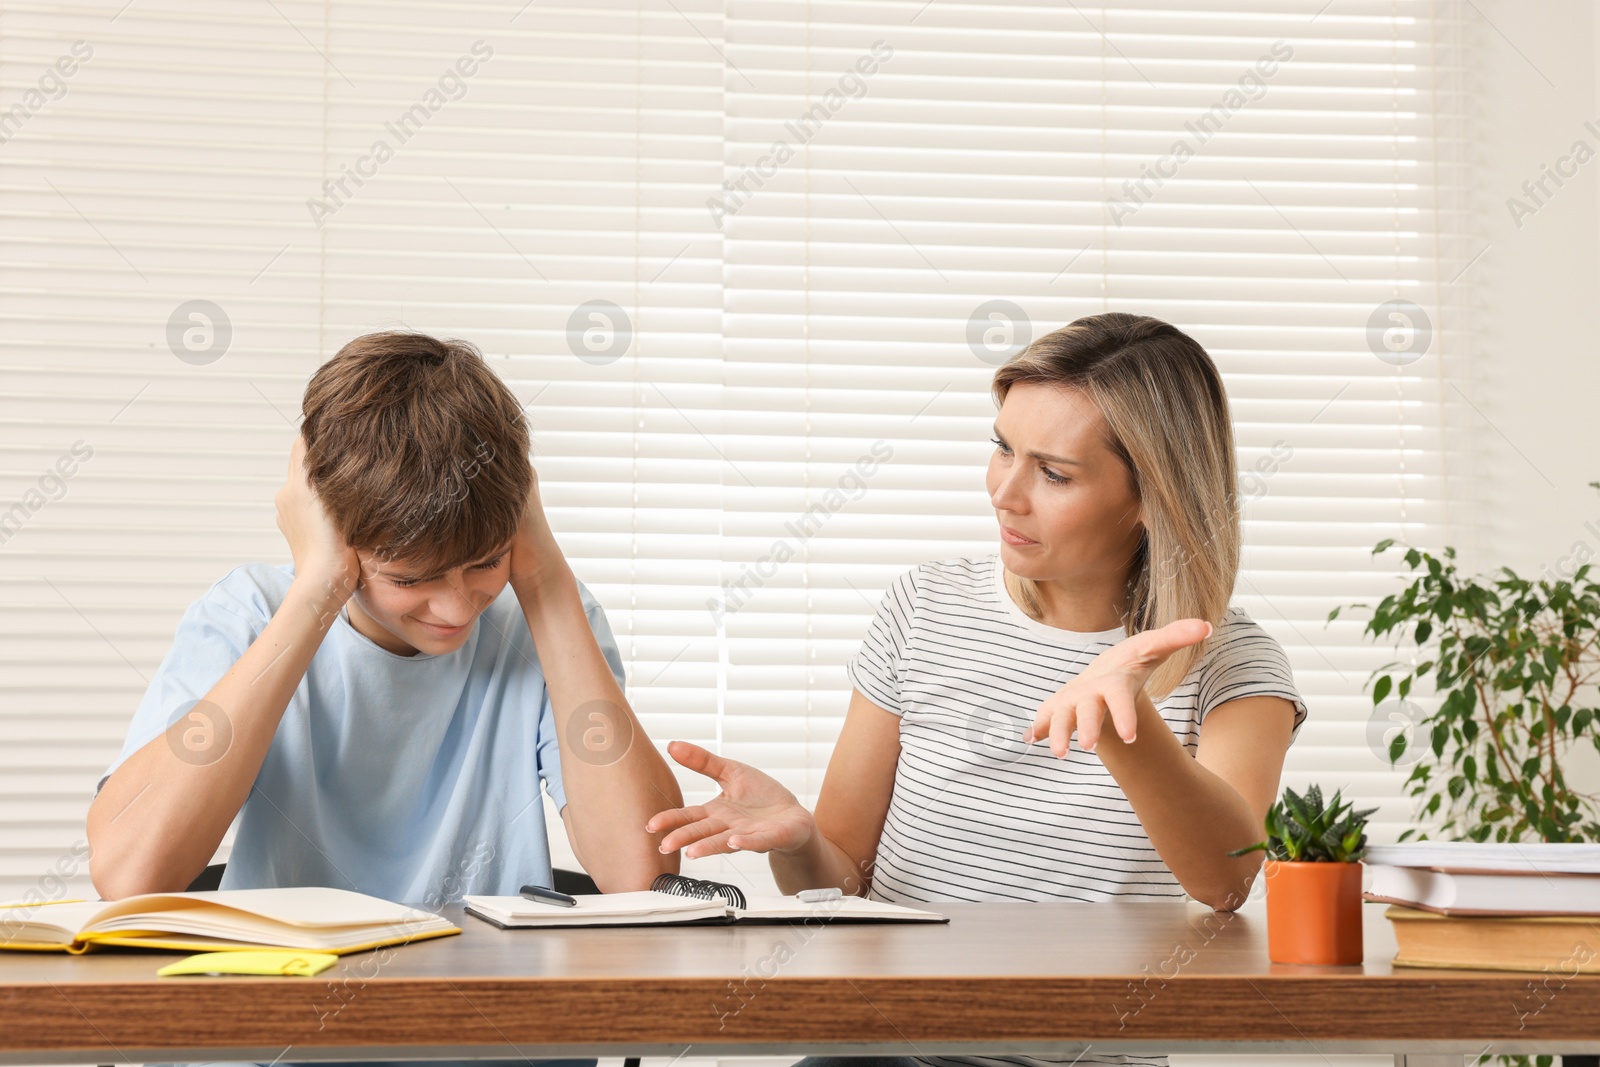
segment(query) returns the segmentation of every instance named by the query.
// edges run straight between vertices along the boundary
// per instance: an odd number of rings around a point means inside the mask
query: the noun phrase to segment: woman
[[[1229,600],[1237,574],[1240,538],[1233,436],[1221,377],[1203,348],[1175,327],[1151,318],[1111,312],[1081,319],[1041,339],[997,371],[992,388],[999,407],[986,485],[1001,529],[999,555],[925,563],[894,582],[849,669],[855,691],[813,815],[769,775],[680,741],[668,747],[676,761],[717,781],[723,792],[708,804],[662,811],[646,827],[667,832],[660,847],[692,858],[737,850],[766,852],[782,891],[829,886],[887,901],[1197,900],[1223,911],[1240,906],[1260,865],[1259,852],[1230,858],[1227,852],[1257,840],[1277,789],[1285,752],[1306,715],[1282,648]],[[1113,1056],[1076,1063],[1165,1063],[1164,1058]]]

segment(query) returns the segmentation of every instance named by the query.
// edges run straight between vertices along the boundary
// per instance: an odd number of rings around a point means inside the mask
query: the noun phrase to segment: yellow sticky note
[[[156,972],[160,976],[229,974],[314,976],[337,962],[338,956],[331,954],[275,950],[214,952],[193,955],[163,967]]]

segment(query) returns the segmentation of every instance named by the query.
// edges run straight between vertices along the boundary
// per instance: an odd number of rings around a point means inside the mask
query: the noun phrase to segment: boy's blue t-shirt
[[[395,655],[354,630],[344,614],[332,625],[290,701],[240,817],[221,888],[317,885],[351,889],[393,901],[436,907],[470,893],[515,895],[523,883],[550,885],[551,865],[540,786],[541,780],[558,808],[565,806],[558,747],[545,681],[521,606],[509,587],[483,612],[463,647],[447,654]],[[100,785],[128,757],[190,711],[259,636],[291,587],[293,567],[250,564],[234,569],[188,608],[130,726],[122,753],[101,778]],[[580,584],[589,624],[620,686],[625,681],[621,659],[602,608]]]

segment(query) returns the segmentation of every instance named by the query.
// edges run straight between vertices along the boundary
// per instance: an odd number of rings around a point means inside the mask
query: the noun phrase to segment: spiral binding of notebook
[[[745,895],[738,887],[729,884],[668,873],[663,873],[656,878],[650,887],[654,890],[680,896],[692,897],[709,901],[721,898],[729,905],[738,909],[745,909],[748,905]]]

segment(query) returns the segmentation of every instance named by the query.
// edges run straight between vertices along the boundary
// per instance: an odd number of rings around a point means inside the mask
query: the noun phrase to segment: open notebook
[[[103,901],[0,905],[0,949],[83,952],[97,945],[118,945],[199,952],[272,948],[341,954],[462,932],[441,916],[351,891],[320,887],[278,888],[138,895],[111,902]]]
[[[801,902],[793,896],[746,899],[741,891],[721,883],[664,875],[654,884],[671,888],[575,897],[575,907],[554,906],[515,896],[465,896],[466,911],[502,928],[537,927],[633,926],[678,924],[837,922],[949,922],[944,915],[852,896],[812,903]]]

